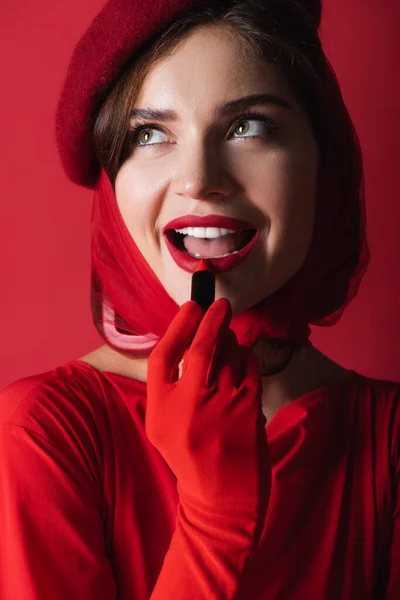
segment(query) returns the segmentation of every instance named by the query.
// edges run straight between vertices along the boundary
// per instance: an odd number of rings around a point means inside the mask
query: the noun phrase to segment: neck
[[[286,370],[294,358],[301,345],[292,343],[285,343],[265,337],[261,337],[252,347],[252,349],[257,358],[260,368],[260,372],[262,377],[266,376],[271,377],[279,374]]]
[[[288,344],[282,344],[267,338],[260,338],[252,348],[258,360],[262,377],[266,377],[271,381],[277,382],[280,378],[279,376],[288,370],[298,351],[298,348]],[[115,371],[146,383],[147,379],[148,360],[146,356],[142,358],[138,357],[133,359],[117,351],[108,345],[105,345],[97,350],[97,359],[101,361],[105,370]]]
[[[261,376],[263,392],[262,403],[263,411],[269,422],[279,409],[294,400],[336,379],[348,376],[349,372],[314,348],[309,341],[305,345],[297,347],[288,365],[279,373],[272,375],[265,374]],[[101,371],[111,371],[143,382],[147,382],[147,374],[148,362],[147,358],[138,358],[132,359],[122,355],[106,344],[90,354],[80,359],[90,364]],[[261,373],[274,371],[285,361],[293,349],[289,346],[284,347],[271,344],[271,340],[261,339],[252,347],[259,361]]]

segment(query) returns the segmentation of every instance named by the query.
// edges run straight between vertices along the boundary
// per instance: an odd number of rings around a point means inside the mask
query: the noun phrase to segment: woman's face
[[[209,258],[229,254],[228,258],[213,261],[217,269],[216,298],[225,297],[230,300],[234,314],[241,312],[275,292],[302,267],[310,246],[315,214],[317,177],[319,162],[318,148],[307,118],[281,72],[270,62],[259,58],[250,60],[239,40],[220,27],[204,26],[193,31],[171,55],[154,65],[144,82],[133,109],[169,111],[165,118],[131,118],[131,130],[139,123],[143,127],[133,145],[133,150],[117,175],[115,186],[117,202],[123,218],[136,244],[168,293],[180,306],[190,298],[191,272],[199,256]],[[255,95],[274,96],[268,101],[244,104],[228,112],[229,103]],[[202,224],[193,222],[194,217],[211,217],[204,225],[213,229],[188,230],[178,233],[164,229],[181,229]],[[215,216],[229,217],[246,222],[239,226],[233,222],[221,223]],[[252,249],[245,255],[231,254],[247,244]],[[171,221],[184,216],[189,218],[183,222],[168,227]],[[245,231],[226,234],[221,228],[230,231],[241,229]],[[204,239],[207,234],[218,237]]]

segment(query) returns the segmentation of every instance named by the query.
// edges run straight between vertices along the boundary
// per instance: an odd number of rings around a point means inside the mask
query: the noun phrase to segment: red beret
[[[73,53],[57,109],[56,120],[56,139],[63,166],[69,178],[75,183],[90,188],[94,188],[100,171],[100,166],[95,155],[93,141],[93,131],[95,115],[103,100],[112,88],[118,77],[133,55],[147,39],[156,34],[186,10],[205,5],[216,4],[217,0],[143,0],[109,0],[103,9],[95,18],[84,35],[78,43]],[[321,19],[321,0],[300,0],[312,16],[315,22],[319,27]]]

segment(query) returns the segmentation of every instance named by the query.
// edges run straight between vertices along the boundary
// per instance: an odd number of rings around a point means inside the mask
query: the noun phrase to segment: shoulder
[[[356,373],[358,386],[361,396],[367,399],[374,404],[383,409],[392,407],[399,409],[400,395],[400,383],[392,380],[381,379],[369,377]]]
[[[375,441],[375,445],[380,447],[389,452],[392,465],[396,466],[400,464],[400,383],[395,381],[374,378],[358,375],[357,392],[358,416],[364,430],[372,430]]]
[[[400,383],[392,380],[379,379],[356,374],[356,387],[359,410],[367,415],[375,415],[374,418],[377,422],[388,421],[397,427],[400,435]]]
[[[65,524],[71,527],[71,539],[76,539],[75,525],[79,523],[80,531],[86,536],[85,549],[89,547],[92,539],[94,546],[100,540],[99,511],[104,509],[108,489],[105,483],[112,479],[113,470],[112,443],[100,385],[95,375],[74,360],[57,368],[15,381],[0,391],[0,481],[4,482],[11,519],[16,510],[23,508],[19,520],[15,524],[19,531],[24,520],[23,531],[31,533],[39,530],[37,524],[42,517],[41,524],[45,532],[46,520],[52,524],[51,537],[59,540],[61,549],[65,547]],[[57,533],[57,522],[60,527]]]
[[[94,370],[90,371],[85,365],[81,365],[76,361],[71,361],[54,369],[17,380],[13,382],[0,391],[0,430],[12,428],[23,428],[54,443],[58,443],[65,439],[79,436],[82,441],[91,442],[96,437],[98,428],[105,419],[104,392],[102,388],[102,383]]]

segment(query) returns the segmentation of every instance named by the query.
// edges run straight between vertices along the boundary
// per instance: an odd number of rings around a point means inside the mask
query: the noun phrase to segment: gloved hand
[[[164,336],[149,357],[145,430],[150,441],[159,451],[177,477],[179,496],[200,509],[216,515],[233,515],[248,521],[266,512],[270,489],[270,468],[264,418],[261,405],[262,389],[257,360],[251,350],[239,345],[235,335],[229,327],[232,315],[229,301],[220,298],[204,313],[196,302],[190,301],[183,305]],[[178,365],[184,356],[183,375],[179,378]]]

